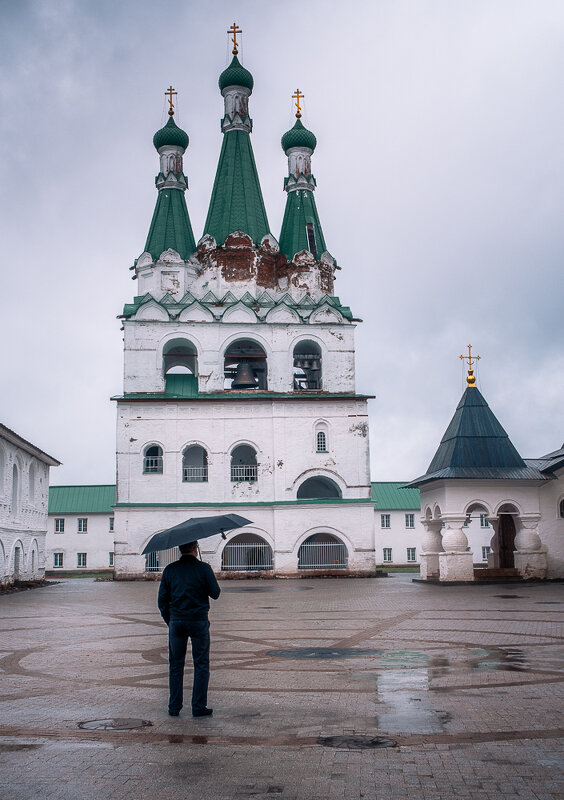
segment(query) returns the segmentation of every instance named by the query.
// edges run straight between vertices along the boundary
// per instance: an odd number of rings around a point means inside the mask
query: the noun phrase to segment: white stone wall
[[[186,340],[197,349],[199,391],[203,393],[224,391],[224,355],[231,342],[242,339],[250,339],[261,345],[267,355],[268,390],[274,392],[289,392],[293,390],[293,349],[301,340],[311,340],[319,345],[322,354],[323,392],[355,392],[354,353],[354,325],[264,323],[240,322],[175,322],[150,320],[124,320],[124,393],[163,392],[165,387],[162,353],[165,345],[174,340]],[[155,314],[162,314],[162,309],[155,308]],[[150,312],[143,306],[144,313]]]
[[[47,514],[49,467],[43,462],[12,442],[0,436],[0,585],[7,585],[16,580],[32,580],[44,577],[45,539],[47,524]]]
[[[540,488],[540,501],[541,519],[539,525],[539,533],[542,542],[547,548],[547,579],[564,578],[564,520],[559,513],[560,502],[564,499],[564,469],[560,469],[555,474],[557,480],[547,482]]]
[[[46,541],[46,550],[45,567],[50,573],[57,572],[79,572],[95,570],[107,570],[110,566],[109,554],[114,552],[114,533],[110,528],[110,519],[114,519],[112,513],[79,513],[75,514],[49,514]],[[55,567],[55,553],[63,553],[63,567]],[[87,519],[87,532],[79,532],[78,519]],[[78,553],[86,553],[86,566],[78,566]],[[64,532],[56,532],[56,522],[59,518],[64,520]]]

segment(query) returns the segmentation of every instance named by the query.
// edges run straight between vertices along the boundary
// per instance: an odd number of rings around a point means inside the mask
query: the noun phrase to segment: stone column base
[[[547,562],[546,551],[540,551],[530,552],[518,550],[514,552],[514,561],[515,567],[524,579],[545,579],[547,572]]]
[[[429,552],[431,553],[420,553],[420,580],[439,579],[440,572],[439,571],[439,553]]]
[[[439,576],[441,581],[474,581],[473,562],[473,554],[470,552],[454,552],[443,552],[439,554]]]

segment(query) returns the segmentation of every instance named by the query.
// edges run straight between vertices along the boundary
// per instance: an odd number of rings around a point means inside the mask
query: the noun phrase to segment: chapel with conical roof
[[[174,554],[139,555],[153,533],[190,517],[233,512],[252,520],[244,529],[201,541],[202,553],[216,571],[306,574],[311,570],[352,574],[374,571],[373,505],[370,495],[367,399],[355,387],[354,331],[358,321],[334,292],[336,261],[327,248],[314,197],[316,183],[310,166],[317,139],[301,122],[301,92],[296,91],[296,124],[281,137],[288,164],[286,207],[278,241],[269,224],[252,146],[249,102],[254,86],[253,76],[240,62],[235,34],[233,58],[218,80],[224,106],[221,148],[204,228],[198,242],[194,237],[185,197],[189,185],[183,162],[190,139],[174,120],[174,89],[169,88],[169,120],[152,139],[159,156],[156,204],[145,247],[132,267],[138,290],[121,314],[124,334],[124,388],[117,400],[117,481],[115,577],[128,579],[161,569]]]

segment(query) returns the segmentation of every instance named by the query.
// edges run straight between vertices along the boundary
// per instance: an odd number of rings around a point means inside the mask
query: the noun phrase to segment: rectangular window
[[[114,531],[114,517],[110,517],[109,520],[109,531],[112,532]]]
[[[54,523],[55,523],[54,532],[57,533],[63,533],[64,531],[64,522],[65,522],[64,518],[55,518]]]
[[[488,555],[491,551],[491,547],[489,546],[482,546],[481,550],[482,552],[482,561],[487,561],[488,559]]]
[[[414,513],[406,513],[405,516],[405,527],[408,528],[412,529],[415,527],[414,520]]]
[[[78,533],[86,533],[87,531],[87,527],[88,519],[86,518],[78,518],[78,529],[77,527]]]
[[[407,548],[407,561],[410,562],[415,562],[416,560],[416,548]]]
[[[480,527],[483,528],[488,528],[489,526],[488,515],[484,513],[480,514]]]
[[[77,553],[77,567],[86,567],[87,565],[87,553]]]
[[[63,566],[63,553],[61,552],[56,552],[52,555],[54,555],[54,559],[53,564],[54,568],[62,568]]]
[[[390,522],[390,514],[381,514],[381,528],[389,528],[391,527]]]
[[[315,259],[317,259],[317,250],[315,234],[314,227],[312,223],[306,223],[306,230],[309,248],[310,252],[311,252]]]
[[[109,566],[112,567],[114,566],[114,552],[109,552]]]
[[[383,548],[383,561],[386,563],[392,562],[392,548]]]

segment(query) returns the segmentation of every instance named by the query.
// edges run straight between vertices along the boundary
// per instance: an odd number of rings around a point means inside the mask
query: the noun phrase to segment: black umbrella
[[[177,546],[221,533],[225,539],[224,532],[250,524],[251,521],[236,514],[222,515],[189,519],[175,526],[157,533],[153,536],[143,550],[142,554],[170,549]]]

